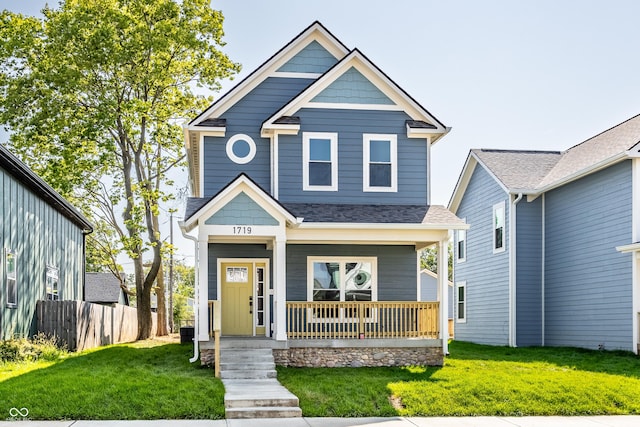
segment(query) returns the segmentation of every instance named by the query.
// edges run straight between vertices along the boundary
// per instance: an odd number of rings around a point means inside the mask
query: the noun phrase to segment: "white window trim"
[[[467,253],[467,230],[457,230],[456,233],[456,241],[455,239],[456,245],[455,249],[456,255],[456,263],[462,263],[466,261]],[[463,257],[460,257],[459,252],[459,243],[462,241],[463,245]],[[460,233],[464,233],[464,240],[461,240],[460,239]],[[466,218],[462,218],[462,219],[466,224]]]
[[[4,268],[5,276],[4,286],[7,297],[6,304],[7,308],[18,308],[18,275],[17,256],[16,252],[6,247],[3,255],[4,255],[2,262]],[[15,302],[9,302],[10,295],[9,290],[9,279],[7,260],[9,254],[12,254],[14,258],[14,271],[15,275],[12,279],[14,280],[15,294]]]
[[[466,307],[467,309],[468,296],[466,290],[466,281],[456,282],[455,293],[455,323],[467,323],[467,312]],[[463,310],[463,318],[459,318],[459,289],[462,288],[464,293]]]
[[[325,133],[303,132],[303,191],[338,191],[338,133]],[[331,159],[330,161],[332,166],[331,173],[331,185],[325,186],[310,185],[309,180],[310,145],[310,139],[329,139],[331,144]]]
[[[393,134],[363,134],[363,192],[397,192],[397,173],[398,169],[397,164],[397,135]],[[389,187],[370,186],[370,142],[373,140],[386,140],[390,141],[391,178],[391,186]]]
[[[371,299],[372,302],[376,302],[378,297],[377,280],[378,276],[377,261],[377,257],[342,256],[338,257],[310,256],[307,259],[307,301],[313,302],[313,292],[314,288],[313,277],[313,266],[314,262],[335,262],[339,263],[354,262],[366,262],[371,263],[372,272]],[[345,272],[341,265],[340,276],[340,282],[341,286],[345,283]],[[345,302],[344,298],[345,292],[344,288],[341,287],[340,292],[340,302]]]
[[[377,257],[361,257],[355,256],[339,257],[309,256],[307,259],[307,302],[313,302],[313,266],[314,262],[337,262],[341,264],[340,271],[340,302],[345,302],[345,290],[342,285],[347,281],[345,280],[346,274],[342,263],[353,262],[366,262],[371,263],[372,274],[371,297],[371,302],[378,301],[377,284],[377,278],[378,274],[377,263]],[[312,309],[308,309],[307,315],[308,323],[335,323],[336,321],[346,323],[351,322],[355,322],[357,318],[348,317],[341,308],[338,317],[316,317]],[[377,321],[377,309],[372,309],[370,317],[365,318],[365,322],[372,323]]]
[[[45,299],[50,300],[48,295],[54,295],[57,297],[55,300],[60,300],[60,291],[59,272],[59,268],[55,266],[51,265],[46,265],[45,286]],[[49,282],[49,278],[56,281],[56,287],[57,293],[49,293],[47,288]],[[52,297],[51,300],[54,300]]]
[[[226,147],[226,153],[228,158],[237,164],[246,164],[253,160],[255,156],[256,152],[256,145],[253,139],[249,136],[245,134],[236,134],[230,138],[227,142]],[[246,141],[249,146],[249,152],[246,156],[242,157],[237,157],[233,151],[233,147],[236,142],[241,140]]]
[[[494,254],[504,252],[506,248],[506,215],[505,202],[503,201],[493,205],[492,211],[492,215],[491,222],[492,220],[491,228],[492,232],[491,237],[491,243]],[[503,213],[502,222],[503,226],[502,237],[502,245],[500,248],[496,248],[496,241],[495,236],[497,228],[496,227],[496,211],[502,207],[502,215]]]

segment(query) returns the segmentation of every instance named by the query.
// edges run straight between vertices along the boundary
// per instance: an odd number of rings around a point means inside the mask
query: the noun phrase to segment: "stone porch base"
[[[258,345],[263,348],[266,344],[272,349],[276,365],[294,367],[373,367],[396,366],[443,366],[444,358],[442,350],[441,340],[433,339],[376,339],[354,340],[300,340],[278,341],[268,339],[259,341],[245,340],[246,346]],[[212,365],[214,361],[214,350],[205,345],[201,349],[201,364],[206,365]],[[226,338],[222,338],[223,345]]]

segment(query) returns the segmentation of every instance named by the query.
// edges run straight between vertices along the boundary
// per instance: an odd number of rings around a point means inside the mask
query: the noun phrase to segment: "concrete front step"
[[[275,370],[275,364],[273,361],[255,362],[245,362],[240,361],[236,362],[220,362],[220,369],[224,371],[243,370]]]
[[[226,419],[244,419],[267,418],[298,418],[302,416],[301,408],[297,407],[249,407],[245,408],[227,408],[225,412]]]
[[[220,379],[263,379],[276,378],[277,374],[276,370],[220,370]]]

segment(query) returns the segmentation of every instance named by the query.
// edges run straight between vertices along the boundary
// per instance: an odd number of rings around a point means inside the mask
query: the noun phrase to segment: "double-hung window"
[[[466,282],[458,282],[456,285],[457,294],[456,297],[456,322],[461,323],[466,322]]]
[[[12,308],[17,307],[17,258],[15,253],[9,249],[5,249],[4,263],[6,292],[7,298],[6,303],[7,307]]]
[[[305,132],[303,135],[303,190],[308,191],[338,191],[338,145],[337,143],[338,137],[337,133],[311,133]]]
[[[457,262],[464,262],[466,259],[466,230],[457,230],[456,235],[456,258]]]
[[[46,271],[46,300],[60,300],[59,289],[59,269],[56,267],[48,265]]]
[[[504,201],[493,206],[493,253],[503,252],[505,249],[505,205]]]
[[[368,192],[397,192],[397,136],[392,134],[363,134],[363,191]]]

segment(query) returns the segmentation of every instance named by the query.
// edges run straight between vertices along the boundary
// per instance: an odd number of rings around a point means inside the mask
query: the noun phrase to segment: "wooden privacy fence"
[[[79,351],[100,346],[133,341],[137,340],[138,325],[136,308],[122,305],[108,306],[80,301],[37,301],[37,315],[38,331],[57,338],[64,343],[69,351]],[[156,334],[157,320],[157,314],[152,312],[152,335]]]
[[[287,336],[291,339],[337,339],[392,338],[439,338],[438,320],[439,302],[287,302]]]

